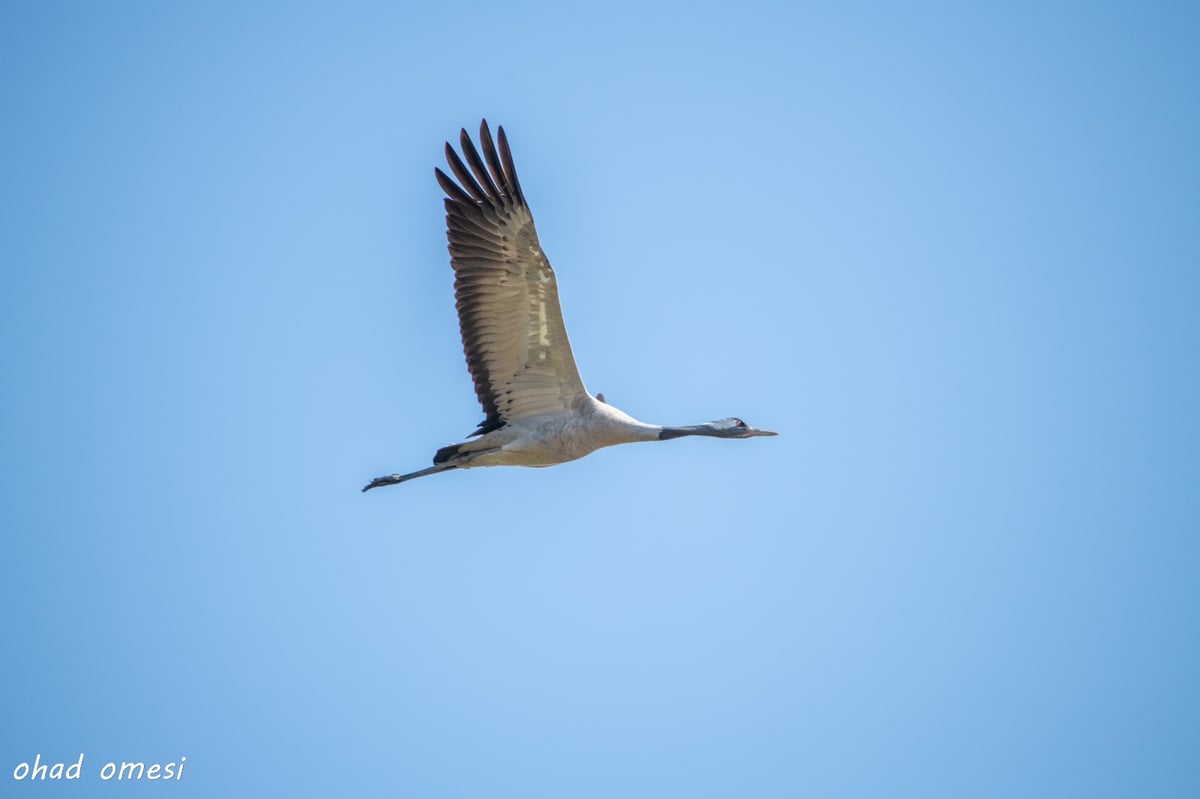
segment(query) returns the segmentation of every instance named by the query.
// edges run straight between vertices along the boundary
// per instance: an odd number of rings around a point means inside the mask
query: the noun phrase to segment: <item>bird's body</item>
[[[476,466],[511,465],[542,467],[579,459],[601,448],[618,444],[657,440],[662,428],[641,422],[615,408],[586,397],[579,407],[571,411],[535,416],[515,421],[465,444],[457,445],[457,454]]]
[[[664,427],[641,422],[587,392],[577,370],[562,319],[554,272],[540,248],[532,219],[517,177],[503,128],[498,129],[498,151],[484,120],[480,132],[482,160],[464,129],[460,141],[466,165],[447,143],[446,158],[458,182],[436,169],[437,180],[446,193],[447,233],[455,282],[456,301],[467,364],[486,417],[469,440],[439,449],[432,467],[403,475],[397,474],[376,478],[363,491],[451,469],[506,465],[545,467],[581,458],[602,447],[698,434],[732,439],[775,434],[730,418],[688,427]]]

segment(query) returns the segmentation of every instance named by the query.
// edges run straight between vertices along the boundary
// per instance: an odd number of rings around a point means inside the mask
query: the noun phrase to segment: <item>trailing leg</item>
[[[365,492],[371,489],[383,486],[398,484],[409,480],[433,474],[447,470],[457,468],[454,464],[442,463],[418,471],[402,475],[398,474],[389,475],[376,478],[361,490]]]

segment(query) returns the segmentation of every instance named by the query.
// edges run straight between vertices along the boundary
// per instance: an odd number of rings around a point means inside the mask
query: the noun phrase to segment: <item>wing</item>
[[[490,432],[515,419],[572,409],[588,398],[575,363],[563,323],[554,272],[540,247],[532,218],[519,184],[503,127],[498,128],[498,152],[485,119],[479,128],[483,160],[464,129],[459,140],[466,165],[447,142],[445,155],[457,182],[435,168],[437,180],[448,196],[445,200],[448,244],[455,277],[456,302],[465,355],[476,393],[486,415],[475,434]]]

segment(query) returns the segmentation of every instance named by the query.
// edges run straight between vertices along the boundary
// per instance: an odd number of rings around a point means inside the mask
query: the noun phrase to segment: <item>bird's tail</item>
[[[444,463],[453,457],[458,454],[463,444],[457,443],[440,448],[436,453],[433,459],[435,465]]]

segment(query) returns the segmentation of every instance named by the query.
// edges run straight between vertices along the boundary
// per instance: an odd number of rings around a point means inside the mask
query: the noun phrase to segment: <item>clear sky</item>
[[[172,796],[597,797],[1176,797],[1200,795],[1200,426],[1200,23],[1191,3],[989,4],[567,3],[5,3],[0,11],[0,255],[3,702],[0,734],[0,795],[133,795],[98,776],[106,761],[187,762]],[[679,441],[613,448],[556,469],[475,469],[359,494],[372,476],[417,469],[481,420],[460,350],[435,167],[445,141],[484,117],[506,127],[543,244],[556,268],[573,347],[588,388],[646,422],[686,424],[732,415],[782,433],[777,439]],[[12,780],[22,761],[74,761],[84,753],[81,779],[70,790]]]

